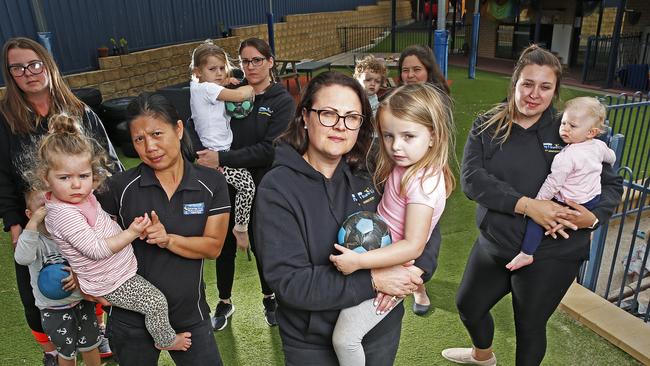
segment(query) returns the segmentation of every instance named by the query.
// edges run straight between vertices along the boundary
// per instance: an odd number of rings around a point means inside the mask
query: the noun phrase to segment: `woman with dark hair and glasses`
[[[239,49],[239,59],[246,78],[242,84],[252,86],[255,92],[254,106],[249,114],[241,118],[231,117],[231,126],[233,138],[230,150],[218,152],[207,150],[199,150],[197,163],[215,169],[222,165],[234,168],[246,168],[252,175],[257,186],[273,162],[274,154],[272,143],[274,139],[284,131],[292,115],[295,104],[293,98],[281,83],[276,83],[273,76],[274,59],[270,46],[263,40],[256,38],[248,38],[241,43]],[[227,326],[229,317],[233,314],[235,308],[231,299],[235,268],[236,240],[232,232],[234,225],[234,215],[232,215],[224,247],[216,265],[218,294],[219,300],[212,321],[215,330],[222,330]],[[263,298],[265,320],[271,327],[277,324],[275,315],[276,303],[273,292],[267,284],[257,261]],[[255,221],[253,218],[249,232],[251,247],[255,253]],[[235,190],[229,186],[232,202],[234,202]],[[256,209],[254,204],[250,212],[254,213]],[[192,143],[197,143],[195,138]]]
[[[363,210],[374,211],[380,199],[366,170],[366,157],[373,135],[372,111],[365,92],[356,80],[336,72],[325,72],[313,78],[307,86],[295,114],[286,131],[278,138],[274,166],[258,186],[255,215],[258,244],[257,250],[265,277],[278,298],[277,317],[287,365],[334,365],[338,363],[332,344],[332,335],[340,310],[360,303],[376,296],[376,291],[380,293],[378,312],[390,303],[391,296],[401,297],[413,292],[421,282],[420,270],[430,274],[433,262],[430,242],[439,239],[439,234],[435,234],[414,266],[406,267],[401,265],[371,270],[359,270],[345,277],[330,261],[339,227],[350,214]],[[398,348],[403,307],[400,303],[364,337],[362,344],[368,365],[392,365]]]
[[[74,95],[64,81],[54,60],[47,50],[38,43],[28,38],[12,38],[5,43],[2,53],[2,71],[6,86],[6,92],[0,103],[0,162],[0,209],[5,231],[10,231],[14,247],[26,223],[24,194],[29,188],[23,177],[24,165],[22,161],[25,154],[42,135],[48,133],[50,116],[57,114],[66,113],[81,120],[84,131],[99,142],[107,152],[113,164],[113,169],[120,172],[123,168],[98,116]],[[25,312],[25,316],[35,338],[44,351],[44,365],[54,365],[56,361],[56,350],[43,331],[41,324],[41,318],[33,296],[28,267],[15,264],[18,288]],[[111,355],[107,340],[100,347],[100,354],[104,357]],[[101,307],[97,307],[99,325],[103,326]]]

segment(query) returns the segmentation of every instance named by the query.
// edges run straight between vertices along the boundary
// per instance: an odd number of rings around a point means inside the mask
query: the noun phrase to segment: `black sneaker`
[[[98,347],[99,355],[100,353],[100,358],[107,358],[113,356],[113,355],[112,351],[110,347],[108,338],[106,338],[105,333],[105,328],[103,327],[99,327],[100,335],[100,339],[101,337],[100,343]]]
[[[234,313],[235,309],[234,305],[231,303],[226,303],[220,300],[216,307],[214,315],[211,319],[212,325],[214,331],[218,331],[222,330],[227,326],[228,322],[228,318]]]
[[[275,295],[268,297],[264,297],[263,300],[264,312],[265,320],[269,326],[276,326],[277,322],[276,315],[277,303],[275,299]]]
[[[44,353],[43,361],[43,365],[46,366],[58,366],[58,357],[48,353]]]

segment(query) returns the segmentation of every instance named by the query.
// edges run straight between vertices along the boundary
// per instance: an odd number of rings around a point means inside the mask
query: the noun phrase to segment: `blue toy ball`
[[[241,102],[225,102],[225,106],[227,114],[234,118],[239,119],[243,118],[250,114],[253,109],[254,105],[253,101],[248,100]]]
[[[43,267],[39,273],[38,282],[38,287],[42,294],[46,297],[53,300],[59,300],[68,297],[72,292],[63,290],[62,280],[70,275],[70,273],[62,268],[68,264],[64,263],[56,263],[54,264],[49,264]]]
[[[382,217],[375,213],[367,211],[359,211],[348,216],[339,230],[337,239],[339,244],[348,248],[358,253],[362,253],[388,245],[392,242],[388,226]]]

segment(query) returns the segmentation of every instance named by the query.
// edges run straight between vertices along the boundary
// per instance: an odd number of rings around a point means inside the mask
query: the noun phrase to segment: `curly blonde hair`
[[[380,75],[382,79],[382,85],[386,79],[387,71],[386,64],[379,59],[372,55],[369,55],[356,62],[354,75],[353,78],[358,79],[361,74],[367,72],[371,72]]]
[[[606,108],[596,97],[577,97],[566,101],[564,111],[571,110],[583,110],[593,121],[592,127],[600,130],[600,134],[604,133],[606,125],[605,123],[606,113]]]
[[[49,132],[41,137],[35,146],[35,150],[29,153],[25,158],[28,168],[24,174],[26,180],[29,184],[31,190],[44,191],[48,190],[46,178],[50,169],[59,162],[54,157],[88,155],[92,170],[94,188],[97,190],[101,188],[104,181],[110,174],[108,168],[112,165],[105,151],[95,139],[87,136],[84,132],[79,119],[67,114],[56,114],[49,119]]]

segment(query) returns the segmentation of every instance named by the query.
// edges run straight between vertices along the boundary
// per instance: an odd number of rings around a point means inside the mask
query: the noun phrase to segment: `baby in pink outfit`
[[[555,199],[560,202],[573,201],[582,205],[588,209],[592,209],[598,203],[601,191],[600,178],[603,163],[613,164],[616,158],[614,152],[603,141],[594,138],[601,134],[606,114],[605,107],[594,97],[579,97],[567,101],[559,131],[561,139],[568,144],[555,157],[551,166],[551,171],[538,193],[536,199],[547,200]],[[529,218],[522,246],[521,252],[505,267],[512,271],[532,263],[534,254],[544,235],[544,229]]]

